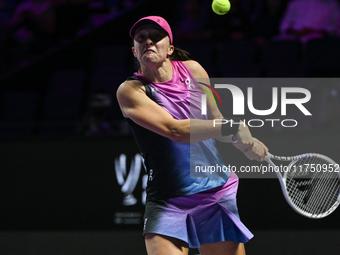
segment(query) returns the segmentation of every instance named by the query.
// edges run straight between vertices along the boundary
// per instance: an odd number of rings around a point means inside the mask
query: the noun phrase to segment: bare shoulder
[[[143,85],[140,81],[136,80],[130,80],[122,83],[118,88],[116,93],[117,97],[117,98],[122,97],[128,97],[128,96],[137,92],[145,93],[145,89]]]
[[[197,61],[191,60],[186,60],[188,61],[183,61],[183,62],[187,67],[196,79],[197,78],[207,78],[208,76],[208,75],[206,71]]]
[[[191,60],[185,60],[187,61],[183,61],[183,62],[192,73],[193,71],[196,72],[202,70],[203,68],[197,61]]]
[[[141,100],[144,100],[143,94],[145,96],[146,94],[144,85],[141,82],[137,80],[129,80],[131,81],[126,81],[121,84],[118,88],[116,94],[117,100],[124,116],[128,116],[127,111],[132,108],[139,104],[140,104]]]

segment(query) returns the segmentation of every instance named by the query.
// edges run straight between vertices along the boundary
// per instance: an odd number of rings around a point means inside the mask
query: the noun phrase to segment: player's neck
[[[170,60],[168,61],[163,62],[161,66],[156,66],[158,65],[153,66],[143,67],[142,65],[141,72],[145,78],[146,77],[149,80],[156,83],[161,82],[166,82],[172,79],[173,74],[173,70],[172,65]]]

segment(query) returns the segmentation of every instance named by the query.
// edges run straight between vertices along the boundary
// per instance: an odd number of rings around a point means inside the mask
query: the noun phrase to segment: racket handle
[[[237,133],[236,135],[235,133],[232,137],[232,143],[237,143],[238,141]]]
[[[267,156],[266,154],[264,158],[266,160],[272,158],[273,156],[271,153],[267,152]]]

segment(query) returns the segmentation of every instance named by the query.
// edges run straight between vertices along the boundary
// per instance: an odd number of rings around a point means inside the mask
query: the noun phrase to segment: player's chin
[[[150,66],[150,67],[155,64],[159,63],[160,61],[155,54],[144,54],[142,58],[142,63],[146,66]]]

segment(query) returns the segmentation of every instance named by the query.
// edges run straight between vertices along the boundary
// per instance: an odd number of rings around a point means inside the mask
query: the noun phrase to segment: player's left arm
[[[244,124],[240,124],[236,137],[238,141],[237,143],[233,143],[236,148],[240,150],[251,160],[255,159],[259,161],[263,161],[264,157],[268,150],[268,148],[261,142],[255,138],[253,138],[250,132],[248,127]],[[201,81],[205,83],[210,86],[209,76],[203,67],[197,62],[192,60],[188,60],[183,62],[188,68],[197,81]],[[207,105],[208,115],[209,119],[225,119],[212,98],[209,96],[207,96]],[[232,142],[233,135],[228,136],[220,136],[215,139],[222,142]],[[207,90],[211,93],[213,92],[206,86],[202,85],[200,86]],[[203,93],[207,93],[204,90]]]
[[[200,86],[203,90],[204,88],[203,93],[207,94],[204,90],[209,91],[212,95],[212,91],[208,87],[211,86],[210,81],[208,74],[204,68],[197,62],[192,60],[188,60],[183,62],[188,68],[197,81],[205,84],[209,86],[207,86],[200,84]],[[208,95],[207,98],[207,105],[208,115],[209,119],[223,119],[223,116],[212,98]]]
[[[211,87],[209,76],[205,69],[197,62],[192,60],[188,60],[183,62],[188,68],[197,81],[205,84],[209,86],[206,86],[200,83],[200,87],[205,90],[203,90],[203,93],[207,94],[206,89],[209,93],[213,93],[209,88],[210,85]],[[210,95],[207,95],[207,104],[208,118],[213,120],[214,119],[224,119],[223,115],[222,114],[219,109]],[[232,135],[228,136],[223,136],[216,138],[218,140],[224,142],[232,142]]]

